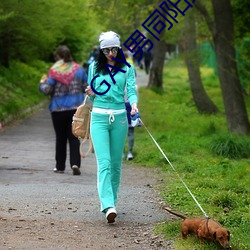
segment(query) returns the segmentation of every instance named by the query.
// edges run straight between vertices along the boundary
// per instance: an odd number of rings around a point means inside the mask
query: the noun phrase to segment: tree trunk
[[[154,43],[153,56],[152,65],[150,70],[149,81],[147,87],[150,88],[155,87],[161,90],[163,89],[163,72],[165,57],[166,49],[166,45],[164,41],[157,41],[157,45],[156,43]]]
[[[211,100],[207,94],[202,83],[200,72],[200,59],[199,54],[196,47],[196,34],[195,19],[192,11],[189,15],[185,17],[185,48],[186,60],[188,71],[190,85],[193,98],[197,108],[200,113],[206,113],[210,114],[219,112],[216,106]]]
[[[242,89],[240,83],[237,68],[235,51],[234,44],[233,19],[232,10],[230,0],[212,0],[214,13],[215,17],[215,24],[216,32],[214,36],[214,42],[216,55],[217,59],[218,69],[218,73],[221,85],[222,92],[228,128],[230,132],[234,132],[238,134],[246,134],[250,133],[250,126],[249,122]]]
[[[159,36],[160,41],[155,40],[157,39],[152,39],[153,45],[154,43],[153,52],[153,57],[151,69],[150,68],[149,81],[147,87],[150,88],[155,87],[161,90],[163,89],[163,72],[165,57],[167,47],[165,42],[163,39],[166,27],[161,33]],[[159,6],[162,1],[161,0],[157,0],[157,7]],[[165,19],[160,16],[160,20],[164,23],[166,22]],[[163,11],[162,14],[164,14]]]

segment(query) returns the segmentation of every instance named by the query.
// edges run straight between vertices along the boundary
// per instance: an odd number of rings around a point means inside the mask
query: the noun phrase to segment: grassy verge
[[[48,69],[48,67],[45,63],[36,61],[29,65],[18,62],[12,62],[9,69],[1,67],[0,70],[0,123],[6,123],[10,115],[14,118],[18,118],[23,115],[22,110],[32,110],[32,108],[46,98],[39,92],[38,88],[38,84],[41,77]]]
[[[182,61],[177,60],[169,62],[164,71],[164,94],[160,94],[144,88],[139,89],[140,102],[139,107],[143,121],[171,162],[179,175],[190,189],[202,207],[211,218],[218,221],[231,231],[231,241],[232,249],[250,249],[250,240],[249,235],[250,231],[249,196],[250,146],[250,138],[228,134],[223,108],[221,93],[218,80],[211,69],[205,67],[201,69],[203,82],[210,97],[219,108],[221,112],[217,115],[203,115],[199,114],[192,100],[186,68]],[[135,130],[135,157],[133,161],[137,166],[157,167],[161,172],[163,183],[157,187],[161,191],[162,200],[174,210],[183,212],[189,217],[202,217],[203,214],[184,186],[175,172],[157,148],[145,129],[142,127]],[[168,239],[175,238],[175,248],[179,250],[184,249],[218,249],[214,244],[206,244],[201,247],[199,241],[194,238],[186,242],[179,238],[181,219],[161,224],[156,227],[156,233],[162,233]],[[250,108],[250,101],[247,99],[247,107]]]

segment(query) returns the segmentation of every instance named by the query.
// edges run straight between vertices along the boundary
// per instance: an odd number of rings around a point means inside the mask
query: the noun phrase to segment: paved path
[[[37,113],[11,128],[6,129],[0,133],[0,187],[1,207],[7,209],[10,207],[15,207],[15,203],[27,203],[33,197],[36,201],[33,208],[36,209],[37,203],[45,209],[48,203],[52,204],[56,197],[66,205],[65,199],[74,200],[74,206],[78,207],[79,213],[65,214],[75,220],[85,217],[86,220],[104,220],[103,216],[99,212],[99,201],[96,188],[96,162],[94,153],[82,160],[82,176],[73,176],[68,162],[65,174],[57,174],[52,171],[55,165],[54,156],[54,134],[50,117],[47,107],[38,111]],[[123,171],[123,181],[121,191],[121,201],[118,206],[122,212],[125,212],[127,207],[132,207],[137,203],[139,212],[128,215],[121,214],[120,218],[132,221],[136,219],[142,222],[158,221],[162,219],[161,214],[150,213],[154,205],[150,203],[144,203],[147,199],[147,193],[150,189],[148,184],[152,184],[150,179],[141,178],[136,174],[147,174],[146,169],[133,168],[125,165]],[[23,214],[30,216],[30,209],[28,210],[23,206]],[[61,217],[62,213],[58,211],[51,216]],[[148,216],[138,216],[144,214],[148,210]],[[83,211],[89,210],[88,214]]]
[[[99,201],[97,196],[96,183],[96,162],[94,154],[82,160],[82,176],[73,176],[68,162],[68,165],[65,174],[56,174],[51,171],[55,167],[54,155],[55,139],[49,112],[46,107],[12,127],[3,129],[0,133],[0,186],[1,190],[0,197],[7,193],[4,206],[11,207],[16,201],[25,202],[25,199],[30,199],[31,194],[35,196],[36,200],[43,203],[47,198],[52,203],[55,194],[62,198],[69,196],[73,196],[77,200],[77,206],[84,211],[87,209],[93,212],[98,219],[102,219],[102,215],[95,212],[99,210]],[[140,183],[139,177],[133,174],[133,171],[143,173],[144,169],[139,170],[135,169],[131,172],[128,166],[124,165],[124,179],[121,190],[121,195],[127,202],[120,202],[121,210],[125,210],[128,205],[132,207],[135,201],[129,197],[142,192],[140,188],[144,189],[147,182]],[[155,221],[159,215],[153,214],[150,216],[136,219],[143,221]],[[143,81],[148,78],[144,74],[139,73],[138,80],[138,84],[143,85]],[[136,197],[136,202],[142,203],[147,198],[144,195]],[[125,218],[128,220],[134,220],[140,212]],[[82,204],[79,197],[83,197],[83,200],[90,199]],[[72,218],[77,218],[80,213],[75,213]],[[86,219],[93,219],[86,213]],[[143,208],[142,204],[138,204],[138,209]],[[11,194],[11,199],[7,198]],[[60,213],[55,214],[60,217]],[[133,188],[130,184],[134,185]]]
[[[144,73],[144,70],[142,70],[137,67],[136,70],[137,75],[136,80],[136,84],[137,82],[138,87],[143,87],[147,86],[148,82],[148,80],[149,76]]]
[[[96,186],[96,162],[94,154],[82,160],[82,176],[73,176],[68,162],[65,174],[57,174],[52,171],[55,165],[54,156],[54,133],[48,109],[44,107],[31,116],[8,128],[0,129],[0,231],[6,232],[0,234],[0,249],[32,249],[28,246],[34,245],[33,249],[116,249],[122,245],[121,249],[161,249],[165,244],[152,244],[152,237],[144,232],[148,231],[152,232],[154,223],[165,221],[168,215],[159,208],[159,201],[157,192],[152,188],[158,181],[159,176],[155,170],[124,165],[122,182],[119,201],[117,205],[118,213],[116,232],[123,232],[125,238],[116,237],[107,242],[104,233],[95,240],[91,238],[94,233],[100,231],[109,233],[111,229],[107,227],[104,215],[100,213],[99,201]],[[53,235],[49,231],[54,223],[85,223],[82,231],[81,240],[69,238],[61,237],[65,238],[64,247],[59,245],[55,248]],[[145,245],[139,245],[131,235],[138,234],[141,230],[140,242],[145,241]],[[143,85],[148,76],[138,74],[138,85]],[[17,223],[24,221],[30,221],[25,228],[13,225],[15,218]],[[50,240],[41,242],[41,238],[36,235],[37,231],[43,233]],[[28,229],[32,230],[33,226],[36,229],[32,238],[29,233],[25,233]],[[48,220],[51,224],[47,227],[41,224]],[[74,242],[79,242],[79,246],[72,246]],[[40,225],[33,224],[39,221]]]

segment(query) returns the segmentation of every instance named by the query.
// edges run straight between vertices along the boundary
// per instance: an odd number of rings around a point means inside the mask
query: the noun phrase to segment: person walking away
[[[143,52],[144,57],[144,61],[145,71],[147,75],[149,72],[150,67],[152,59],[152,55],[151,51],[147,51],[149,47],[147,44],[145,47],[145,50]]]
[[[116,203],[118,199],[118,190],[120,185],[123,151],[126,139],[128,128],[128,123],[126,113],[124,98],[124,92],[126,88],[128,99],[131,105],[131,115],[135,115],[138,111],[137,104],[137,97],[135,85],[135,81],[134,66],[128,67],[123,61],[125,61],[122,54],[119,35],[112,31],[101,33],[99,37],[100,47],[100,51],[98,59],[89,67],[88,82],[91,86],[86,87],[86,92],[93,101],[93,107],[91,115],[91,120],[90,131],[93,142],[97,163],[97,186],[101,207],[101,212],[105,213],[106,217],[108,223],[114,223],[117,215],[116,207]],[[107,91],[107,84],[103,84],[104,79],[112,87]],[[116,83],[114,85],[108,70],[109,69]],[[113,66],[128,72],[126,73],[114,69]],[[93,75],[97,78],[92,82]],[[111,58],[119,59],[120,61],[116,61]],[[96,91],[103,94],[95,94]]]
[[[88,68],[90,64],[97,59],[99,52],[98,46],[93,46],[92,51],[91,50],[88,61],[87,63],[88,65]]]
[[[133,154],[134,142],[134,128],[131,124],[131,114],[130,116],[131,110],[131,106],[127,98],[126,93],[125,95],[125,102],[127,114],[128,124],[128,132],[127,136],[128,144],[128,151],[126,159],[128,160],[132,160],[134,158]],[[125,51],[124,54],[125,57],[127,62],[134,66],[134,62],[133,61],[129,56],[128,51]],[[135,77],[136,75],[136,69],[134,69],[135,71]],[[137,91],[137,87],[136,85],[136,89]],[[137,95],[138,97],[138,94]]]
[[[133,56],[134,60],[134,64],[141,69],[143,69],[143,63],[142,61],[144,57],[144,55],[143,53],[140,59],[140,53],[142,52],[140,52],[136,54],[136,53],[139,49],[139,47],[137,48],[135,48],[134,52],[135,56]]]
[[[70,50],[67,46],[62,45],[57,48],[54,55],[56,61],[49,71],[48,76],[42,78],[39,87],[40,90],[43,94],[51,96],[49,107],[51,113],[52,121],[56,137],[55,155],[56,165],[53,171],[56,173],[64,173],[66,166],[67,144],[67,140],[69,143],[69,149],[70,165],[73,171],[73,175],[80,175],[81,173],[80,169],[81,163],[81,159],[79,150],[80,142],[72,133],[72,118],[77,108],[84,101],[84,93],[87,83],[87,77],[86,73],[80,65],[73,61]]]
[[[134,139],[134,127],[132,127],[131,123],[131,119],[130,115],[131,111],[131,106],[129,102],[127,100],[125,103],[126,107],[128,123],[128,131],[127,135],[128,143],[128,151],[126,159],[128,160],[132,160],[133,159],[133,155]]]

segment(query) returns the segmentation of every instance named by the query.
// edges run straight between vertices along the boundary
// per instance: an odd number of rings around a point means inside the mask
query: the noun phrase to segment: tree
[[[165,34],[165,29],[160,33],[159,37],[159,41],[153,38],[151,39],[154,41],[153,54],[152,66],[150,70],[149,81],[147,87],[150,88],[155,87],[161,90],[163,89],[163,70],[167,46],[166,45],[165,39],[163,39]],[[164,25],[167,21],[161,16],[159,16],[159,21],[161,21]],[[156,2],[157,6],[158,7],[162,1],[161,0],[157,0]],[[167,16],[165,12],[162,12],[163,16]]]
[[[163,0],[157,0],[155,6],[155,2],[151,0],[142,0],[138,2],[133,0],[121,1],[114,0],[110,1],[104,0],[96,0],[94,6],[95,6],[95,10],[98,14],[98,17],[102,23],[104,27],[108,27],[108,30],[113,30],[121,35],[121,39],[122,43],[126,41],[133,32],[137,29],[143,33],[145,30],[141,25],[145,20],[160,4]],[[152,66],[150,73],[148,88],[155,87],[162,90],[163,86],[163,70],[166,48],[166,44],[163,31],[160,36],[160,42],[152,37],[148,37],[153,43],[153,54],[154,54]],[[165,19],[160,18],[162,22],[165,23]],[[163,14],[165,12],[161,11]],[[105,18],[108,16],[110,18]],[[144,43],[143,43],[138,46],[140,46]]]
[[[193,10],[190,14],[185,17],[185,23],[184,27],[185,31],[185,50],[186,60],[188,71],[189,79],[191,90],[196,106],[200,113],[206,113],[210,114],[219,112],[216,106],[211,100],[207,94],[202,83],[200,72],[200,58],[197,49],[196,41],[196,37],[195,16]]]
[[[230,0],[212,0],[212,4],[214,13],[214,21],[201,1],[195,1],[195,5],[204,17],[211,32],[214,44],[218,69],[218,73],[221,86],[224,105],[228,129],[231,132],[239,134],[250,134],[250,125],[244,100],[243,93],[238,74],[234,44],[233,15]]]
[[[37,59],[48,60],[55,48],[59,45],[64,43],[71,49],[74,59],[82,60],[84,50],[92,47],[93,36],[95,38],[95,30],[91,27],[95,25],[95,20],[87,15],[90,13],[86,11],[86,5],[90,1],[82,0],[71,2],[62,0],[52,1],[36,0],[34,9],[34,0],[19,1],[13,0],[1,0],[0,3],[0,64],[8,67],[11,59],[27,62]]]
[[[235,29],[236,27],[235,31],[236,37],[242,38],[246,36],[246,35],[250,35],[250,28],[249,30],[250,24],[250,13],[247,11],[245,11],[250,9],[250,1],[248,0],[232,0],[232,5],[234,17]]]
[[[124,43],[135,30],[138,29],[140,30],[141,25],[145,19],[145,18],[152,7],[152,0],[142,0],[138,1],[130,0],[123,1],[119,0],[93,0],[92,4],[90,5],[96,13],[96,17],[98,20],[99,26],[103,29],[99,31],[101,32],[111,30],[117,33],[121,36],[121,43]]]
[[[46,43],[47,47],[52,45],[54,38],[57,34],[56,29],[53,36],[48,32],[47,23],[47,19],[44,18],[44,13],[50,14],[50,10],[48,6],[48,11],[45,10],[47,6],[38,0],[36,3],[36,7],[34,10],[34,2],[30,0],[25,1],[3,0],[0,3],[0,8],[5,15],[8,15],[8,19],[0,20],[0,50],[4,56],[2,57],[1,64],[8,68],[10,59],[17,59],[22,61],[26,61],[33,57],[37,58],[37,54],[38,50],[44,51]]]
[[[248,96],[250,96],[250,80],[249,82],[250,76],[250,52],[249,48],[250,44],[250,13],[245,10],[250,9],[250,1],[246,0],[233,0],[232,3],[234,18],[235,35],[236,35],[237,60],[240,77],[241,84],[244,89],[244,94]]]

